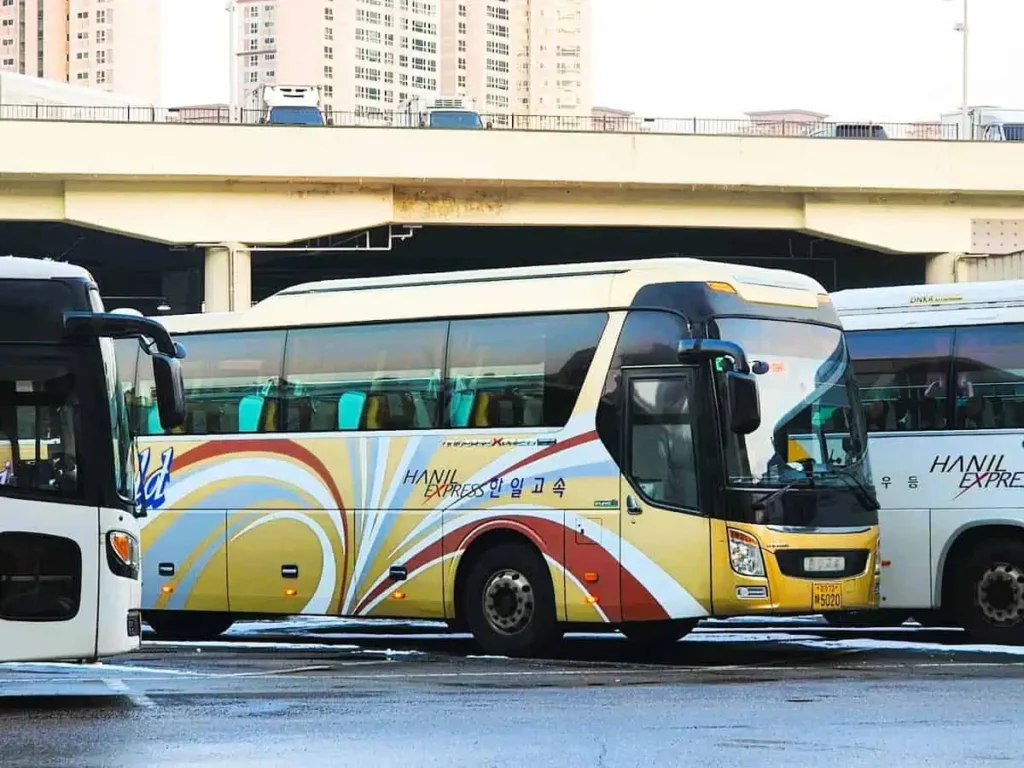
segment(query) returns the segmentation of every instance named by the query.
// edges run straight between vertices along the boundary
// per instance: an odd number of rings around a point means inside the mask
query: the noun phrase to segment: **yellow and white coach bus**
[[[298,614],[439,619],[470,630],[484,650],[504,654],[537,654],[569,627],[605,625],[645,642],[675,641],[703,617],[858,609],[877,606],[877,505],[867,462],[865,424],[838,318],[823,287],[803,275],[684,258],[321,282],[289,288],[242,312],[161,318],[185,346],[187,421],[179,433],[165,434],[147,407],[149,384],[140,377],[124,385],[134,393],[148,516],[143,530],[146,619],[159,635],[194,639],[218,635],[239,617]],[[137,351],[125,346],[123,365],[131,370]]]

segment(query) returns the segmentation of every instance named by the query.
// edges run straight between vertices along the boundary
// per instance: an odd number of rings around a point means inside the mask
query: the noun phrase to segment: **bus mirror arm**
[[[759,428],[761,420],[759,397],[756,379],[751,372],[744,350],[739,344],[725,340],[713,339],[682,339],[678,345],[678,355],[681,362],[701,362],[726,357],[731,358],[733,362],[733,370],[725,371],[727,421],[730,429],[734,434],[743,435],[750,434]]]
[[[152,319],[132,315],[115,313],[99,313],[84,311],[69,311],[64,313],[63,321],[65,334],[71,336],[107,337],[116,338],[147,337],[152,339],[158,352],[170,358],[181,359],[185,358],[185,349],[181,344],[173,340],[170,334],[163,325]]]
[[[155,320],[130,314],[110,313],[99,313],[84,311],[67,311],[63,317],[64,332],[68,336],[127,338],[135,337],[152,339],[153,348],[144,344],[144,348],[151,357],[161,425],[166,430],[174,429],[185,422],[184,388],[180,360],[185,357],[185,348],[173,339],[164,326]]]
[[[751,371],[743,348],[738,344],[730,341],[715,339],[699,339],[683,339],[679,341],[677,351],[680,362],[700,362],[725,357],[732,358],[734,370],[746,374]]]

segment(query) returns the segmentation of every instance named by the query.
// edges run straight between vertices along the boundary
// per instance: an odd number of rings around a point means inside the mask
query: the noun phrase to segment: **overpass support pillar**
[[[957,282],[957,262],[966,255],[964,253],[946,253],[934,254],[928,258],[925,267],[925,282],[929,284],[938,283],[952,283]]]
[[[231,242],[207,246],[205,260],[203,310],[207,312],[238,311],[251,307],[251,255],[247,247],[241,243]]]
[[[927,283],[953,283],[1017,279],[1024,278],[1024,251],[1000,253],[946,253],[934,255],[929,258],[925,270]]]

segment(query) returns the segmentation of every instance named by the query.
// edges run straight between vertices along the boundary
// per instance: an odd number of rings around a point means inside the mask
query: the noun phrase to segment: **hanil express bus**
[[[702,617],[866,608],[877,605],[877,506],[867,463],[865,426],[839,321],[822,286],[800,274],[684,259],[669,259],[321,282],[289,288],[241,312],[162,319],[184,343],[187,415],[183,429],[166,435],[141,401],[136,406],[150,516],[143,527],[145,618],[159,635],[191,639],[216,636],[239,617],[303,614],[439,619],[471,631],[483,649],[500,654],[537,654],[569,626],[613,626],[632,639],[657,642],[678,640]],[[136,351],[127,347],[123,369],[130,372]],[[837,449],[823,450],[832,433],[841,435]],[[796,445],[789,435],[817,436]]]
[[[923,623],[962,626],[980,642],[1015,644],[1024,642],[1024,280],[942,285],[938,284],[841,291],[833,296],[844,325],[866,409],[872,460],[881,505],[882,611],[847,618],[856,623],[902,622],[911,615]]]
[[[141,635],[140,543],[133,470],[135,455],[130,442],[128,417],[116,368],[113,338],[130,339],[137,349],[144,337],[154,382],[157,420],[170,429],[184,422],[179,350],[161,325],[138,316],[105,313],[96,285],[87,271],[62,262],[0,257],[0,661],[92,659],[137,649]]]

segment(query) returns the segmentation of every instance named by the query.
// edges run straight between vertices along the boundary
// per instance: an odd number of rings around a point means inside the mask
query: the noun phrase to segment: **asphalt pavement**
[[[468,640],[414,627],[287,627],[255,624],[236,628],[226,643],[145,643],[143,651],[105,664],[0,664],[0,766],[361,766],[514,766],[518,768],[553,766],[850,766],[1003,765],[1019,759],[1024,740],[1018,714],[1024,707],[1024,658],[1020,649],[975,648],[955,632],[876,630],[837,631],[814,625],[705,627],[667,653],[651,657],[615,637],[580,636],[568,639],[551,659],[529,661],[477,656]]]

